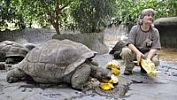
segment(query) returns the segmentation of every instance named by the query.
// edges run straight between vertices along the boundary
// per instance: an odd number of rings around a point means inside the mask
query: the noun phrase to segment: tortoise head
[[[91,76],[98,79],[100,81],[107,79],[105,80],[110,80],[111,78],[112,72],[110,70],[102,68],[97,66],[95,62],[93,63],[92,61],[91,66]]]
[[[112,79],[111,78],[112,72],[110,70],[101,68],[100,71],[101,74],[100,75],[98,78],[99,81],[108,80]]]

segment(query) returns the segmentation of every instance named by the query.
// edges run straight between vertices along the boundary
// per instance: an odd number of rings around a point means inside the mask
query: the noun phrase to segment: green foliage
[[[156,18],[168,16],[177,16],[177,1],[175,0],[117,0],[117,6],[118,6],[116,19],[114,19],[118,21],[116,22],[121,22],[123,24],[130,25],[130,26],[134,24],[135,22],[136,24],[136,21],[141,11],[146,8],[153,8],[156,12]]]
[[[80,0],[74,5],[73,5],[72,9],[71,14],[73,17],[77,25],[77,26],[81,32],[88,33],[93,32],[97,32],[101,31],[101,27],[103,27],[104,26],[106,21],[110,19],[114,14],[116,6],[116,0]]]
[[[2,12],[0,16],[0,24],[4,24],[2,25],[7,26],[5,23],[6,21],[9,22],[14,22],[16,18],[17,19],[25,19],[26,24],[29,28],[34,23],[36,23],[42,26],[43,27],[48,27],[50,23],[56,30],[59,35],[60,31],[59,33],[59,26],[60,28],[66,19],[67,17],[66,11],[67,13],[67,7],[71,4],[73,0],[3,0],[1,1],[0,2],[0,11]],[[6,27],[1,27],[4,28],[8,28]],[[19,23],[19,21],[16,22]]]
[[[16,10],[14,5],[13,4],[11,0],[1,0],[0,3],[0,30],[5,29],[8,27],[8,22],[10,23],[14,23],[13,22],[15,23],[17,21],[17,17],[15,13]]]
[[[33,22],[34,24],[34,22],[40,25],[45,28],[45,27],[49,27],[47,26],[52,25],[55,29],[58,34],[60,34],[59,28],[62,26],[65,20],[66,17],[67,19],[67,13],[66,15],[67,9],[67,7],[71,4],[72,0],[29,0],[20,0],[22,4],[20,9],[21,9],[19,13],[25,15],[25,18],[29,25],[30,28]]]
[[[157,8],[158,11],[156,12],[160,12],[156,14],[159,14],[158,17],[162,17],[173,16],[177,16],[177,1],[175,0],[164,0],[160,2],[159,2],[156,8]]]
[[[120,24],[133,25],[136,21],[138,17],[140,12],[145,8],[152,8],[156,10],[157,11],[156,16],[156,18],[168,16],[177,16],[177,1],[175,0],[0,0],[0,30],[5,29],[12,28],[8,26],[10,22],[11,23],[15,24],[14,28],[23,28],[26,26],[31,28],[33,23],[36,23],[45,28],[50,26],[52,25],[56,30],[59,35],[60,33],[59,31],[60,27],[67,26],[73,29],[76,27],[82,32],[87,33],[93,32],[97,32],[101,31],[103,27],[109,23],[113,17],[117,24]]]

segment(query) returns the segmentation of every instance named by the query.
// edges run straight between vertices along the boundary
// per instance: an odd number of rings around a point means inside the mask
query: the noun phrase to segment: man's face
[[[143,19],[143,23],[148,24],[150,24],[150,26],[153,22],[153,14],[152,13],[149,13],[145,14],[145,15]]]

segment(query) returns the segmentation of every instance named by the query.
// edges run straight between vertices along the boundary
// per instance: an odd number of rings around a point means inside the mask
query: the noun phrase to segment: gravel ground
[[[12,83],[11,84],[6,82],[6,71],[4,70],[0,70],[0,100],[116,100],[114,99],[123,100],[172,100],[176,100],[177,96],[177,65],[177,61],[168,59],[164,59],[168,56],[170,57],[168,50],[163,52],[163,56],[161,56],[160,66],[157,67],[157,70],[160,72],[157,77],[151,78],[147,77],[146,75],[142,75],[139,71],[140,71],[140,67],[135,67],[133,71],[133,75],[127,76],[123,75],[124,67],[122,59],[117,61],[120,63],[121,74],[119,75],[120,82],[129,82],[133,83],[129,86],[129,89],[125,96],[121,98],[115,98],[106,96],[102,96],[98,94],[91,91],[89,91],[83,92],[72,89],[66,85],[51,85],[45,86],[37,84],[32,84],[24,82]],[[106,54],[101,54],[103,55],[98,55],[93,59],[99,62],[99,66],[101,67],[105,67],[107,63],[108,62],[113,59],[112,55]],[[174,56],[175,52],[173,52]]]

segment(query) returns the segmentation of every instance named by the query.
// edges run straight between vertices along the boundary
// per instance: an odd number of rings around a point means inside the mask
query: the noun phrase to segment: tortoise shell
[[[40,45],[31,50],[26,56],[23,61],[19,63],[18,67],[22,69],[27,74],[31,76],[35,81],[40,82],[57,82],[63,78],[64,76],[68,75],[74,71],[77,67],[86,61],[86,59],[94,57],[95,53],[95,52],[91,50],[83,44],[75,42],[68,40],[61,40],[63,41],[52,39],[43,44]]]
[[[28,52],[29,50],[21,44],[18,43],[13,41],[4,41],[0,43],[0,52],[5,53],[5,57],[15,57],[13,56],[19,57],[17,56],[22,57],[24,58]]]

